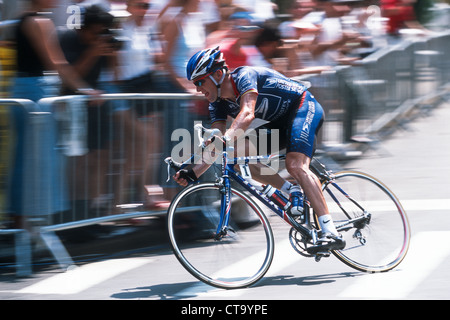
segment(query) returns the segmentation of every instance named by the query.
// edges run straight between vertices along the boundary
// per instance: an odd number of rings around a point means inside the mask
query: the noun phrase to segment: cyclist
[[[187,77],[196,87],[197,92],[202,93],[209,102],[209,110],[212,123],[210,128],[217,128],[223,133],[226,140],[236,141],[247,130],[254,119],[259,118],[268,122],[264,127],[270,129],[279,129],[280,137],[279,142],[280,148],[286,148],[286,167],[289,173],[298,183],[304,191],[318,217],[322,233],[319,243],[313,250],[317,251],[341,249],[345,247],[345,242],[336,231],[322,192],[320,183],[316,176],[310,171],[309,166],[313,152],[316,135],[322,124],[324,116],[323,109],[304,85],[292,80],[273,70],[267,68],[243,66],[236,68],[233,72],[229,71],[220,49],[218,47],[199,51],[192,56],[187,65]],[[209,167],[211,163],[204,161],[188,169],[179,170],[173,178],[184,187],[189,182],[196,181]],[[262,183],[267,183],[270,179],[270,184],[285,192],[291,185],[278,175],[265,176],[252,169],[252,177]],[[229,128],[225,129],[228,115],[234,119]],[[248,141],[246,149],[254,148]]]

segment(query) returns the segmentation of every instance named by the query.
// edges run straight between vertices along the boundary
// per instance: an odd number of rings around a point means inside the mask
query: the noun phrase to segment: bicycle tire
[[[214,287],[229,289],[248,287],[261,279],[269,269],[274,256],[274,240],[272,230],[268,220],[264,213],[251,197],[231,187],[232,201],[230,224],[233,230],[228,230],[228,235],[220,240],[214,240],[214,232],[218,225],[221,189],[213,183],[201,183],[184,189],[174,198],[168,210],[167,222],[169,241],[176,258],[187,271],[199,280]],[[242,216],[245,211],[246,215]]]
[[[398,266],[406,255],[409,247],[411,231],[407,216],[400,202],[391,190],[380,181],[366,173],[355,171],[343,171],[336,174],[332,182],[327,181],[322,184],[323,191],[330,213],[339,232],[343,235],[347,246],[342,250],[331,251],[340,261],[357,270],[371,273],[388,271]],[[353,203],[350,198],[351,197],[370,214],[370,220],[363,224],[354,224],[348,230],[342,226],[348,218],[343,213],[343,208],[353,218],[363,214],[363,210]],[[341,193],[331,182],[336,183],[346,194]],[[339,202],[340,207],[330,194],[330,191]]]

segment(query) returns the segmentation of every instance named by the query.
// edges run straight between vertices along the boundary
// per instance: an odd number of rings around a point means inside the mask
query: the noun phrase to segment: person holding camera
[[[113,130],[113,122],[130,124],[129,107],[117,101],[90,101],[86,107],[87,121],[87,153],[81,157],[69,157],[69,165],[76,167],[75,174],[70,178],[75,191],[71,193],[74,201],[88,201],[90,210],[97,215],[102,214],[107,210],[111,202],[108,195],[109,191],[106,186],[109,155],[109,148]],[[118,42],[111,31],[114,21],[114,17],[99,6],[94,5],[81,8],[83,25],[78,29],[67,29],[59,35],[62,50],[67,60],[89,86],[106,93],[114,92],[114,88],[104,80],[113,79],[116,57],[118,48]],[[79,93],[63,86],[62,95],[73,95]],[[85,180],[87,176],[89,180]]]

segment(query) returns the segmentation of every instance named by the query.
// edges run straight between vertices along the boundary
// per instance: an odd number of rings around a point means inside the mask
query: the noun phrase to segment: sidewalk
[[[150,253],[166,247],[167,241],[165,216],[157,215],[152,215],[149,212],[149,216],[145,217],[113,222],[108,222],[54,232],[67,251],[74,263],[79,263],[95,261],[109,258],[113,256],[117,257],[130,255],[137,253]],[[16,274],[14,244],[14,235],[7,237],[3,235],[0,245],[0,282],[5,276],[14,278]],[[59,268],[58,263],[42,239],[38,238],[39,241],[31,244],[32,248],[32,273],[43,268]]]

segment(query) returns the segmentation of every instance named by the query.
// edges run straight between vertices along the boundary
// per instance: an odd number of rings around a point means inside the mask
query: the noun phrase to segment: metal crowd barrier
[[[171,136],[175,129],[183,128],[191,132],[195,121],[205,120],[203,109],[208,107],[203,100],[188,94],[107,94],[100,97],[103,103],[101,106],[89,105],[84,97],[76,96],[55,97],[40,100],[39,104],[52,111],[59,124],[59,133],[58,146],[65,159],[65,170],[68,174],[62,177],[67,186],[68,210],[53,215],[51,223],[40,228],[40,235],[63,270],[74,263],[56,234],[58,231],[112,221],[123,220],[145,216],[162,214],[166,211],[146,207],[143,196],[150,195],[164,197],[164,188],[169,195],[177,186],[165,183],[166,177],[162,159],[170,153],[174,143]]]
[[[188,94],[105,94],[98,98],[103,101],[98,105],[90,103],[84,96],[66,96],[42,99],[37,103],[28,100],[14,99],[1,99],[0,104],[5,110],[0,117],[4,123],[11,123],[11,108],[20,109],[21,118],[9,128],[2,126],[1,143],[11,141],[11,154],[5,154],[13,161],[18,150],[14,150],[17,137],[22,134],[20,152],[24,163],[17,167],[21,178],[20,195],[21,213],[31,227],[34,237],[37,232],[61,266],[70,265],[71,260],[55,233],[60,230],[115,220],[148,215],[150,210],[136,205],[138,193],[146,194],[145,188],[147,184],[173,189],[174,185],[164,184],[163,155],[167,155],[178,141],[171,141],[171,133],[178,128],[184,128],[191,133],[195,120],[205,120],[207,106],[203,100]],[[23,248],[29,232],[24,229],[4,229],[0,228],[2,237],[16,235],[16,248]],[[18,177],[10,173],[14,171],[14,163],[10,167],[2,166],[3,182],[2,199],[8,199],[10,182]],[[27,275],[22,266],[31,264],[22,262],[28,250],[16,251],[18,275]],[[0,211],[3,222],[9,218],[8,204],[4,203]],[[161,187],[155,187],[152,193],[161,196]],[[146,171],[145,165],[151,160],[154,164]],[[151,181],[141,179],[145,172]],[[152,214],[162,214],[152,210]]]
[[[21,103],[31,104],[27,110],[30,121],[25,150],[28,161],[27,172],[22,195],[25,210],[46,246],[50,250],[61,267],[65,268],[74,263],[55,232],[59,231],[104,222],[165,213],[141,205],[144,194],[170,198],[177,186],[165,183],[167,176],[162,159],[171,154],[171,149],[180,141],[172,141],[172,131],[182,128],[192,133],[194,121],[207,121],[207,105],[204,99],[187,94],[106,94],[99,97],[103,104],[97,105],[83,96],[65,96],[42,99],[36,104],[29,101],[0,99],[0,105],[20,108]],[[449,33],[414,42],[403,43],[395,47],[379,51],[355,66],[338,67],[331,71],[307,78],[311,83],[311,91],[325,108],[327,120],[324,126],[322,140],[324,144],[342,144],[351,141],[358,135],[378,135],[376,128],[383,129],[386,117],[401,117],[401,112],[407,112],[410,104],[440,93],[444,85],[449,83]],[[17,264],[20,275],[29,272],[29,256],[26,249]],[[24,229],[14,230],[2,230],[0,236],[13,233],[23,235],[27,233]],[[18,241],[21,248],[29,245],[25,236]]]
[[[405,113],[418,104],[426,105],[432,103],[448,89],[444,86],[450,81],[450,50],[450,32],[446,31],[432,37],[403,41],[397,45],[381,49],[352,66],[340,66],[319,75],[307,76],[298,78],[311,81],[311,91],[322,105],[326,111],[327,120],[323,128],[323,142],[328,143],[345,144],[364,137],[377,140],[377,136],[389,131],[388,124],[399,119],[399,115]]]
[[[34,152],[40,149],[45,153],[45,149],[42,144],[30,145],[31,138],[35,132],[36,126],[34,115],[39,115],[44,116],[44,113],[40,112],[36,103],[23,99],[1,99],[0,106],[0,144],[1,146],[0,155],[0,224],[10,214],[11,206],[21,206],[24,213],[29,209],[26,204],[36,200],[28,191],[31,189],[25,188],[30,184],[33,171],[33,162],[31,158],[27,156],[27,152]],[[12,237],[12,255],[15,256],[15,264],[17,276],[29,276],[32,272],[31,268],[32,260],[31,237],[29,230],[15,228],[17,229],[0,229],[0,235],[2,239],[0,242],[0,252],[4,251],[10,248],[4,246],[5,239]]]
[[[54,217],[58,223],[104,216],[105,211],[117,210],[117,207],[102,207],[136,203],[143,194],[145,185],[149,186],[156,185],[173,188],[164,184],[162,156],[170,154],[173,144],[171,140],[172,133],[175,129],[184,128],[191,131],[195,120],[201,120],[202,116],[194,110],[196,105],[196,98],[188,94],[106,94],[101,97],[104,103],[100,106],[88,105],[82,96],[66,96],[42,99],[39,103],[52,112],[57,120],[59,130],[58,147],[64,156],[68,182],[68,196],[72,204],[72,209]],[[95,203],[88,204],[89,200]],[[143,178],[144,173],[148,176]]]

